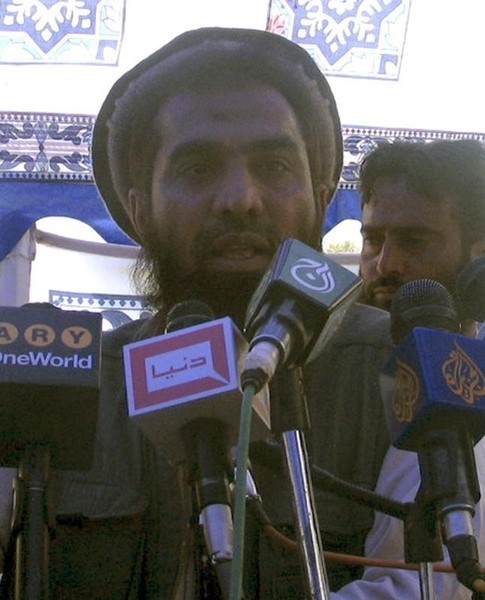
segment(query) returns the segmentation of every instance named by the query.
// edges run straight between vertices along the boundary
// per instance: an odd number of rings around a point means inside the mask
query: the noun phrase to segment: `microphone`
[[[481,342],[458,334],[459,322],[451,294],[437,282],[430,280],[419,280],[403,285],[394,296],[391,306],[391,332],[395,343],[399,345],[381,373],[381,387],[385,401],[384,406],[392,444],[396,447],[417,452],[425,502],[431,503],[442,526],[445,542],[459,580],[471,590],[481,577],[478,561],[478,550],[472,520],[480,494],[473,449],[473,443],[485,434],[485,374],[481,367],[485,362],[485,345]]]
[[[87,470],[92,463],[97,422],[100,380],[101,314],[84,311],[72,311],[62,310],[48,303],[39,303],[16,307],[0,307],[0,466],[14,467],[18,465],[25,450],[32,446],[49,446],[51,465],[59,469]]]
[[[244,328],[251,340],[242,377],[243,388],[250,381],[258,390],[272,378],[277,368],[284,365],[291,368],[312,360],[325,346],[342,320],[348,308],[359,297],[362,281],[358,276],[321,253],[294,239],[288,239],[282,243],[249,303]]]
[[[224,423],[228,446],[235,446],[238,441],[240,407],[242,395],[240,387],[239,376],[248,344],[230,317],[214,319],[210,308],[197,301],[188,301],[175,306],[167,317],[166,333],[125,345],[123,351],[128,408],[129,415],[152,442],[173,465],[185,461],[185,444],[180,433],[185,426],[197,419],[214,419]],[[266,439],[270,430],[269,395],[266,386],[255,397],[253,402],[252,439],[257,440]]]
[[[233,547],[233,530],[229,482],[232,478],[231,474],[232,464],[224,425],[218,418],[198,416],[181,427],[180,433],[184,446],[188,464],[189,480],[193,484],[197,501],[200,521],[203,526],[208,550],[213,564],[218,564],[232,559]],[[171,333],[213,320],[215,316],[210,307],[203,302],[193,300],[178,303],[167,313],[166,333]]]
[[[477,321],[485,321],[485,255],[480,255],[466,265],[458,275],[456,282],[456,294],[458,311],[462,319],[468,318]]]
[[[167,316],[166,334],[126,345],[123,349],[129,414],[147,436],[174,465],[187,459],[194,477],[194,484],[209,551],[213,562],[218,567],[219,583],[226,588],[229,575],[223,564],[232,559],[232,519],[228,486],[228,473],[231,462],[227,450],[238,443],[240,406],[242,398],[239,382],[239,375],[248,344],[229,316],[214,320],[211,309],[198,301],[188,301],[175,306]],[[264,387],[253,399],[252,440],[265,439],[270,434],[268,389]]]
[[[65,311],[45,302],[17,307],[0,307],[0,466],[17,468],[13,498],[12,520],[1,587],[5,595],[13,584],[15,597],[42,597],[47,587],[50,532],[52,525],[53,510],[50,504],[49,473],[51,465],[58,469],[88,470],[92,465],[97,421],[100,365],[101,326],[102,316],[84,311]]]

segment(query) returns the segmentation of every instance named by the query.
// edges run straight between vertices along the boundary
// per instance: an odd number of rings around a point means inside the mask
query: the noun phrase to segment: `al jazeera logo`
[[[442,373],[448,387],[454,394],[462,399],[467,404],[472,405],[485,395],[485,377],[483,372],[475,362],[463,349],[455,340],[454,344],[454,348],[450,353],[448,358],[443,364],[442,369]]]
[[[92,333],[83,326],[67,326],[58,333],[51,325],[41,323],[28,325],[21,331],[17,325],[10,322],[0,322],[0,365],[10,365],[32,367],[48,367],[84,369],[93,369],[93,356],[69,352],[73,350],[81,352],[88,350],[93,341]],[[15,353],[11,347],[19,342],[22,344],[22,350],[27,343],[29,350]],[[49,349],[56,343],[56,350]],[[67,351],[70,355],[62,355]]]
[[[481,397],[485,396],[485,375],[476,363],[455,340],[453,348],[442,365],[441,372],[448,389],[456,396],[460,398],[465,404],[472,405],[479,401]],[[393,412],[398,422],[407,423],[411,421],[420,396],[420,387],[419,380],[414,369],[404,362],[397,359],[397,365],[396,378],[392,406]]]
[[[420,390],[419,381],[415,371],[407,364],[397,358],[397,367],[395,381],[394,393],[392,401],[392,409],[395,417],[398,422],[403,423],[411,422],[414,413],[414,409],[418,402]]]

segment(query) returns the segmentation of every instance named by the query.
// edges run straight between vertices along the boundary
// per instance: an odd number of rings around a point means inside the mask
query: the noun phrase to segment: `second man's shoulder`
[[[336,334],[335,342],[339,344],[358,343],[382,345],[391,347],[393,345],[390,333],[390,317],[388,312],[381,309],[369,306],[360,303],[356,303],[348,309]]]

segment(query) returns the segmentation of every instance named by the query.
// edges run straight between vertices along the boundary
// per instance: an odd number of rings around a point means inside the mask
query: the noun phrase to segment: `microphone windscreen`
[[[459,331],[460,324],[451,293],[442,284],[430,279],[420,279],[406,283],[400,287],[392,299],[390,313],[390,329],[392,338],[395,344],[400,344],[409,333],[416,327],[424,327],[436,329],[442,329],[454,333]]]
[[[165,332],[168,333],[213,320],[215,316],[211,308],[204,302],[197,300],[188,300],[177,303],[171,308],[167,314]]]
[[[477,321],[485,321],[485,255],[480,255],[466,265],[458,275],[456,282],[456,294],[458,309],[461,319],[470,318]]]

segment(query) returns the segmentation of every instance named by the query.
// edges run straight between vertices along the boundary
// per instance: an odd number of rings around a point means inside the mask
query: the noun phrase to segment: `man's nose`
[[[231,213],[236,214],[252,214],[257,215],[261,213],[263,207],[260,188],[257,181],[244,161],[238,161],[228,166],[228,167],[222,178],[213,203],[213,211],[217,214]]]
[[[390,240],[386,240],[382,245],[378,256],[377,267],[377,271],[381,276],[386,277],[394,273],[402,275],[404,271],[405,263],[404,257],[398,246]]]

